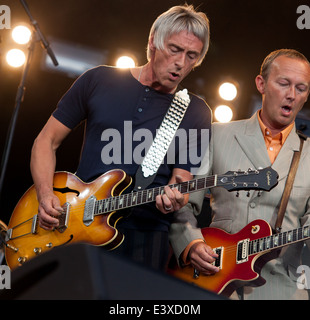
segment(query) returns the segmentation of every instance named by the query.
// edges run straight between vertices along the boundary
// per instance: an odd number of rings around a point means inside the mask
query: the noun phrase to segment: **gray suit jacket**
[[[251,191],[249,198],[246,192],[241,192],[238,198],[235,192],[228,192],[225,188],[218,187],[211,189],[212,222],[210,226],[220,228],[230,233],[236,233],[253,220],[258,219],[265,219],[273,228],[275,223],[279,206],[292,158],[294,150],[299,150],[300,144],[300,139],[293,128],[272,166],[279,174],[279,184],[269,192],[262,191],[260,197],[257,191]],[[228,124],[213,123],[212,129],[210,169],[208,173],[223,174],[230,170],[243,170],[264,168],[271,165],[262,133],[257,118],[257,113],[249,119],[232,122]],[[265,265],[261,274],[267,281],[266,285],[254,289],[245,287],[246,297],[256,299],[277,299],[308,298],[306,290],[298,290],[296,282],[301,277],[296,272],[298,266],[302,264],[300,259],[303,243],[301,242],[289,246],[283,249],[279,258],[272,260]],[[295,180],[282,225],[283,231],[293,229],[305,224],[310,224],[310,139],[306,139]],[[190,203],[176,214],[175,221],[171,227],[171,243],[177,258],[190,241],[202,237],[200,229],[196,228],[195,220],[192,213],[199,214],[205,192],[197,192],[190,195]]]

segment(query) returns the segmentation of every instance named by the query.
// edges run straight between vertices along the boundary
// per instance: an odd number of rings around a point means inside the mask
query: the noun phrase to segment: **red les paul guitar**
[[[37,215],[38,209],[38,203],[34,185],[25,193],[16,206],[11,217],[5,239],[5,254],[7,263],[10,268],[14,268],[36,256],[55,247],[76,242],[81,242],[99,246],[104,246],[108,249],[113,249],[122,243],[124,237],[116,228],[116,224],[123,216],[123,209],[154,202],[157,195],[164,193],[164,186],[140,191],[121,194],[131,183],[132,179],[123,170],[111,170],[90,183],[85,183],[74,175],[66,172],[57,172],[54,177],[54,192],[60,200],[64,212],[59,218],[59,226],[51,232],[39,227]],[[178,184],[170,185],[171,188],[176,188],[182,193],[190,193],[205,189],[219,186],[225,188],[229,191],[240,190],[264,190],[268,191],[276,185],[278,176],[277,172],[270,168],[259,170],[251,170],[244,172],[240,171],[234,172],[230,171],[223,175],[214,175],[185,182]]]
[[[181,279],[216,293],[229,297],[235,289],[244,285],[251,286],[262,286],[266,281],[261,277],[259,273],[264,264],[276,256],[270,253],[275,253],[275,249],[278,249],[290,244],[306,240],[310,238],[310,226],[306,226],[280,233],[273,234],[270,226],[265,220],[255,220],[249,224],[236,234],[229,234],[218,228],[203,228],[202,233],[207,244],[212,247],[219,257],[214,263],[221,271],[211,276],[200,275],[193,267],[189,266],[182,268],[175,265],[169,269],[169,273]]]

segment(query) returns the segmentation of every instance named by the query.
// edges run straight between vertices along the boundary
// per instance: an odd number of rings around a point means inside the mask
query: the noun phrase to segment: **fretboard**
[[[133,192],[112,197],[96,201],[94,213],[96,215],[102,214],[117,210],[124,209],[148,203],[155,201],[157,195],[162,195],[164,192],[164,186],[149,189],[138,191]],[[169,185],[170,188],[175,188],[183,194],[197,191],[209,188],[216,187],[217,175],[214,175],[203,178],[200,178],[176,184]]]
[[[283,232],[262,238],[250,241],[248,247],[249,255],[271,250],[301,241],[307,240],[310,236],[310,226],[304,226],[299,228],[288,231]]]

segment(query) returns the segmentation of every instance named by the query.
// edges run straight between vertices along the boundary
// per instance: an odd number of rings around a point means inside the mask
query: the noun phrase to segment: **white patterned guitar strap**
[[[186,89],[181,90],[176,93],[166,114],[157,132],[154,140],[146,155],[138,169],[135,179],[135,186],[134,190],[142,190],[152,183],[156,175],[157,170],[162,163],[177,130],[184,116],[190,102],[190,98]]]

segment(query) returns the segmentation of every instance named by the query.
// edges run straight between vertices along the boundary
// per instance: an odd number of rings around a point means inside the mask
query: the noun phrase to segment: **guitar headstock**
[[[278,173],[270,167],[265,167],[267,168],[255,170],[251,169],[247,171],[229,171],[222,175],[218,175],[217,180],[217,186],[223,187],[229,191],[248,190],[260,190],[269,191],[278,184]]]

